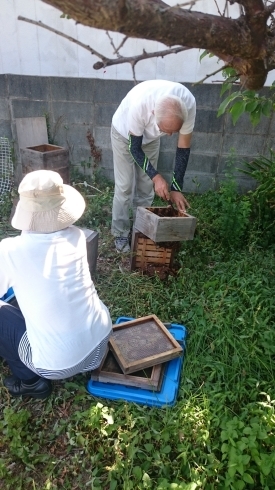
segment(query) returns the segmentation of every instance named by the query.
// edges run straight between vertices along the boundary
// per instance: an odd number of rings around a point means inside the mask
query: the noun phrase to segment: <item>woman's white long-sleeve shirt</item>
[[[91,278],[87,260],[86,239],[83,231],[75,226],[70,226],[64,230],[47,234],[28,232],[22,232],[20,236],[3,239],[0,243],[0,297],[4,295],[9,287],[13,287],[15,295],[25,320],[28,339],[32,350],[32,360],[35,367],[50,370],[60,370],[69,368],[80,362],[107,337],[113,327],[107,307],[100,300]]]

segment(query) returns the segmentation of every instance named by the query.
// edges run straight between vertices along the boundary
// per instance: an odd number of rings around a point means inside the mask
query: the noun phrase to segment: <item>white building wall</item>
[[[55,34],[40,27],[18,20],[19,15],[44,23],[55,29],[65,33],[90,46],[107,57],[114,58],[113,49],[105,31],[95,29],[76,24],[74,20],[61,18],[61,12],[39,0],[1,0],[0,31],[0,74],[32,75],[41,76],[58,76],[123,80],[133,80],[133,74],[129,64],[116,65],[97,71],[93,69],[93,64],[99,59],[83,48]],[[137,63],[135,70],[137,80],[160,78],[184,82],[198,82],[207,75],[218,69],[219,65],[216,58],[205,57],[200,63],[199,56],[203,52],[195,48],[185,52],[160,58],[154,58]],[[157,42],[134,39],[129,39],[120,51],[121,56],[129,56],[141,54],[144,48],[147,52],[168,49],[165,45]],[[218,15],[218,8],[223,13],[226,0],[199,0],[193,8],[199,11]],[[239,5],[235,4],[227,8],[227,14],[234,18],[239,17]],[[115,46],[119,45],[124,36],[117,33],[109,32]],[[219,73],[207,79],[207,83],[222,81],[222,75]],[[270,72],[267,85],[271,84],[274,79],[274,72]],[[167,0],[168,5],[176,5],[182,2],[175,0]]]

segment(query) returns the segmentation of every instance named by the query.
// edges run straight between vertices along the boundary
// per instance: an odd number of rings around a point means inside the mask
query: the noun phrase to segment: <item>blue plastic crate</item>
[[[0,298],[0,300],[7,302],[8,302],[14,297],[14,293],[13,288],[9,288],[7,292],[4,296]]]
[[[143,405],[158,407],[173,406],[176,402],[179,387],[180,377],[184,358],[183,355],[180,357],[172,360],[166,363],[167,364],[165,369],[161,391],[156,392],[140,388],[126,386],[110,383],[105,383],[89,380],[87,384],[87,390],[91,395],[112,400],[123,400],[137,403]],[[184,350],[187,333],[186,328],[182,325],[172,324],[167,327],[176,340],[180,343]],[[119,317],[116,322],[116,324],[132,320],[135,318],[123,317]]]

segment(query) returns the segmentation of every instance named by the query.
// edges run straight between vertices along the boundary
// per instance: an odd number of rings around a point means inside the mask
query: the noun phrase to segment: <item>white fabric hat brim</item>
[[[31,231],[43,233],[49,233],[61,230],[76,222],[82,215],[85,209],[85,201],[81,194],[71,186],[63,184],[64,195],[65,199],[63,203],[52,209],[39,212],[31,212],[30,210],[26,210],[20,201],[18,203],[13,217],[11,223],[14,228],[24,231]]]

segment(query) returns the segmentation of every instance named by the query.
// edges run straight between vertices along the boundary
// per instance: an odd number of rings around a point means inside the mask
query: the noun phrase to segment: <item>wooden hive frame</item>
[[[184,350],[155,314],[144,317],[118,324],[113,325],[113,333],[109,340],[109,345],[116,359],[124,374],[129,374],[148,367],[163,363],[180,356]]]
[[[103,359],[99,368],[91,372],[91,379],[95,381],[106,383],[119,384],[126,386],[130,386],[155,391],[160,391],[162,384],[164,371],[166,363],[156,365],[146,369],[135,372],[131,374],[124,374],[116,360],[115,357],[109,348]]]
[[[172,244],[168,242],[163,244],[158,244],[153,241],[142,233],[137,230],[133,227],[133,231],[131,245],[131,270],[141,270],[146,271],[148,265],[150,264],[167,266],[172,269],[175,253],[178,247],[178,243],[176,242]]]

